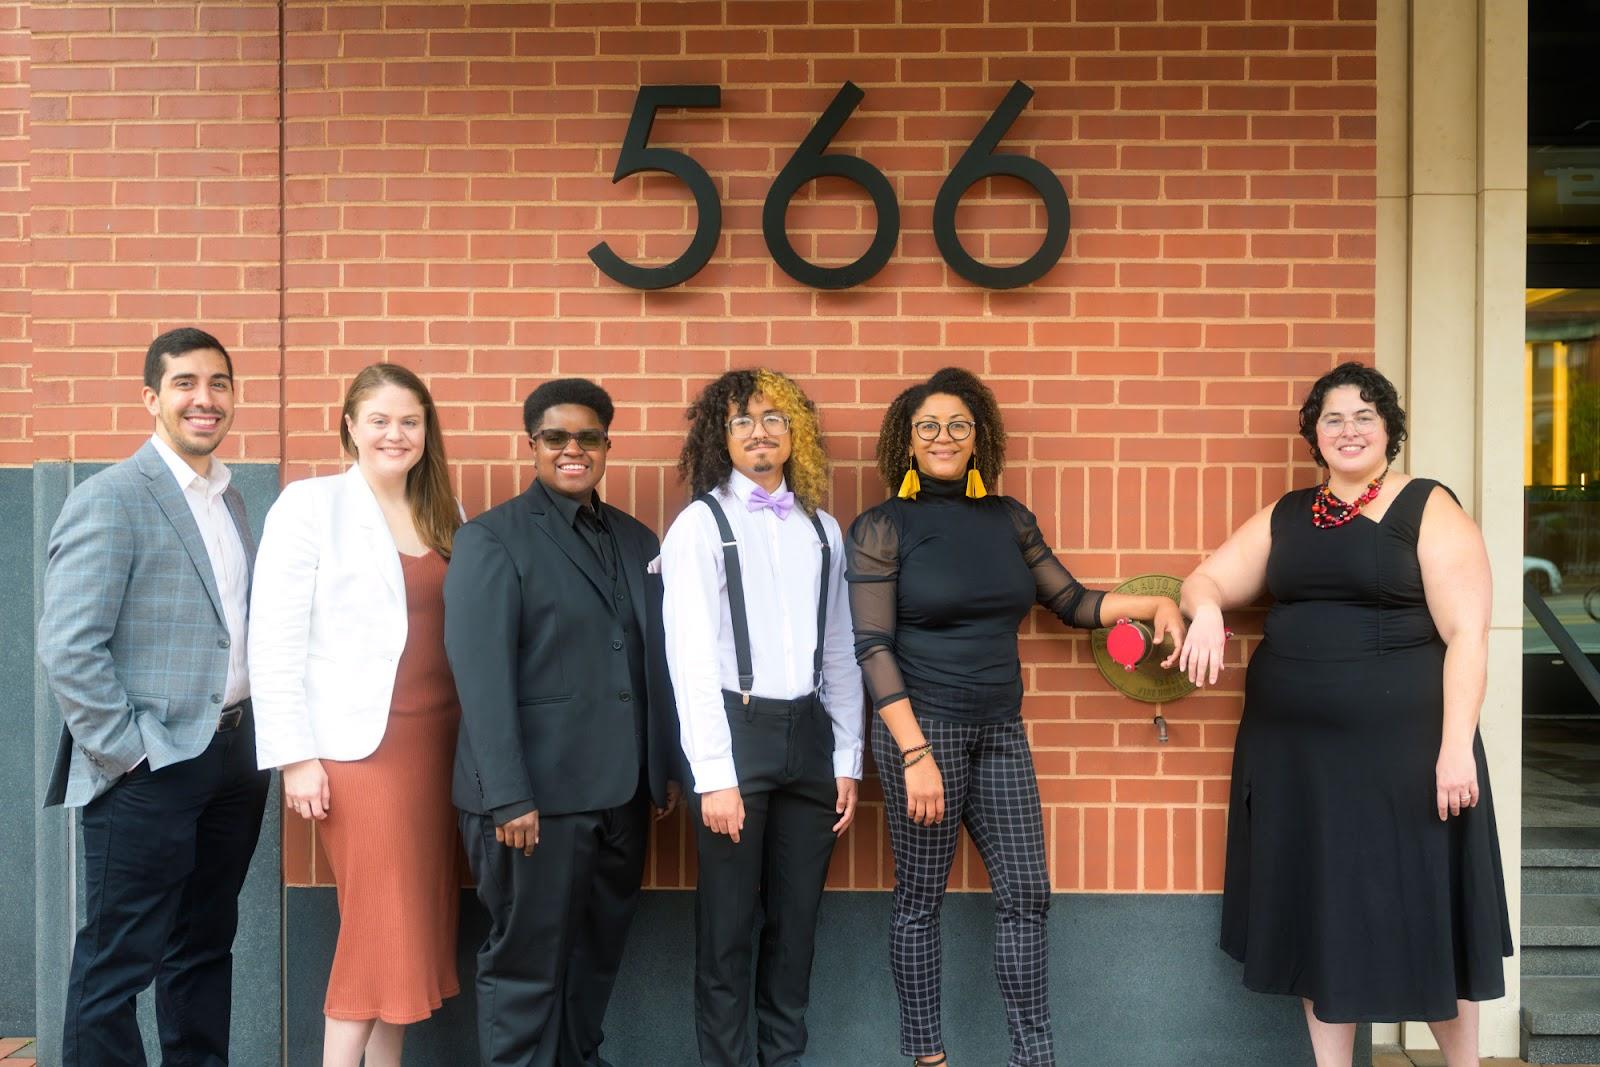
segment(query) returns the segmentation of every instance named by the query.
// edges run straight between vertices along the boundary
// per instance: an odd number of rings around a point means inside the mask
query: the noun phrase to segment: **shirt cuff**
[[[861,748],[853,747],[845,749],[836,749],[833,754],[833,762],[835,778],[849,778],[860,780],[863,776],[863,753]]]
[[[885,707],[899,700],[908,698],[908,692],[903,688],[884,697],[875,699],[872,706],[874,711],[880,711]]]
[[[732,756],[725,756],[690,762],[695,792],[700,794],[738,786],[738,776]]]
[[[516,818],[537,810],[537,805],[534,800],[529,799],[491,809],[490,814],[496,826],[502,826]]]

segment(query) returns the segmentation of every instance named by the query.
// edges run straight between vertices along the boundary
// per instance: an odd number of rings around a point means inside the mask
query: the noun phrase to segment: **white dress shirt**
[[[722,691],[738,691],[738,674],[721,539],[715,520],[707,506],[692,503],[673,523],[661,546],[666,650],[681,727],[681,742],[692,771],[696,793],[738,786]],[[783,521],[771,507],[751,512],[746,504],[757,485],[736,470],[714,494],[727,516],[738,547],[750,633],[754,695],[787,701],[812,693],[818,595],[820,590],[821,546],[812,523],[797,503]],[[841,527],[831,515],[818,511],[831,551],[821,700],[833,724],[835,777],[862,777],[864,718],[862,678],[854,656],[852,627],[845,583]]]
[[[209,477],[200,475],[158,435],[152,437],[153,445],[172,473],[193,516],[204,544],[222,604],[229,636],[229,662],[223,700],[224,708],[250,696],[246,637],[249,573],[243,544],[223,496],[231,481],[231,471],[219,460],[211,456]]]

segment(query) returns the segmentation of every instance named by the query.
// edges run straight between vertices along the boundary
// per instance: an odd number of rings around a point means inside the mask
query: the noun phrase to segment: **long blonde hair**
[[[417,374],[399,364],[378,363],[363,368],[352,381],[345,397],[340,422],[340,439],[346,453],[354,460],[358,455],[349,427],[361,402],[385,385],[393,385],[411,391],[425,411],[425,445],[422,457],[407,473],[405,491],[417,532],[422,542],[448,559],[451,554],[454,534],[461,524],[460,512],[451,489],[446,454],[436,408],[427,386]]]

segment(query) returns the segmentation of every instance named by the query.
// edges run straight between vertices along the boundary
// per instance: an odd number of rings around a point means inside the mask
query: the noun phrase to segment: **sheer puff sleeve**
[[[896,656],[897,591],[899,572],[899,531],[892,518],[881,506],[861,514],[851,526],[846,550],[847,566],[846,572],[855,639],[855,652],[875,711],[907,696]]]
[[[1009,496],[1005,500],[1017,537],[1018,546],[1035,580],[1038,603],[1057,615],[1068,626],[1090,629],[1100,626],[1099,611],[1105,592],[1086,588],[1071,575],[1044,540],[1035,516],[1027,507]]]

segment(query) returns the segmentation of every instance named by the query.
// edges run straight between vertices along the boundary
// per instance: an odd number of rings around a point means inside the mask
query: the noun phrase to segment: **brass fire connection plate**
[[[1168,669],[1161,668],[1159,654],[1153,654],[1130,672],[1112,659],[1107,649],[1108,627],[1092,631],[1091,644],[1096,665],[1110,685],[1130,698],[1147,703],[1159,704],[1174,701],[1194,691],[1196,686],[1175,667]],[[1146,574],[1129,579],[1114,589],[1115,593],[1139,596],[1164,596],[1176,602],[1180,598],[1181,579],[1165,574]]]

